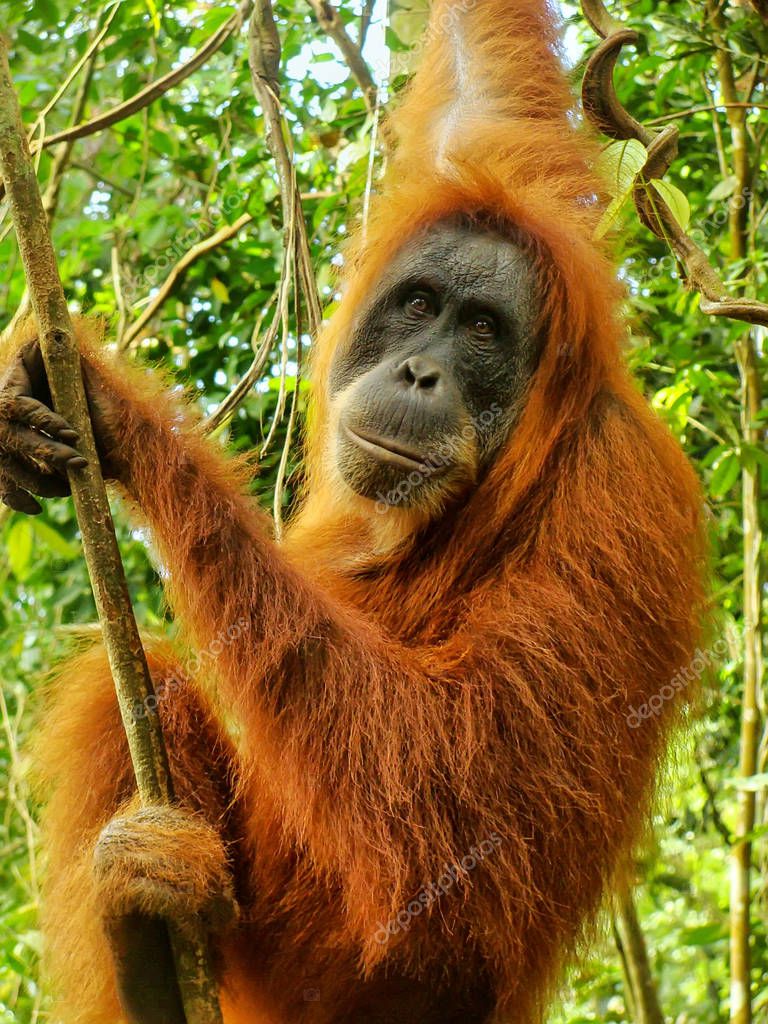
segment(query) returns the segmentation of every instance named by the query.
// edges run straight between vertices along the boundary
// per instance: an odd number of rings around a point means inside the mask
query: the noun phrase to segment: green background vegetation
[[[744,480],[757,484],[757,495],[746,494],[752,528],[766,520],[764,431],[768,407],[745,425],[743,389],[733,351],[748,331],[744,324],[704,316],[665,245],[639,225],[631,201],[617,204],[611,230],[627,289],[627,355],[648,398],[671,425],[696,467],[706,489],[714,545],[719,633],[729,637],[728,651],[706,686],[704,709],[673,753],[668,792],[658,811],[657,840],[638,865],[637,909],[664,1020],[716,1024],[729,1020],[729,862],[734,833],[740,828],[737,801],[743,690]],[[52,228],[65,288],[74,308],[102,314],[116,327],[121,303],[129,325],[184,251],[247,211],[254,219],[237,236],[194,261],[153,321],[137,355],[195,390],[209,410],[221,401],[251,362],[251,331],[274,295],[282,263],[279,189],[248,75],[245,32],[241,30],[199,70],[143,111],[74,144],[62,177]],[[612,10],[644,34],[637,51],[626,51],[616,75],[621,101],[645,124],[671,115],[680,129],[680,153],[667,178],[684,196],[675,207],[697,240],[734,289],[766,297],[768,221],[768,23],[746,5],[724,4],[718,29],[705,2],[634,0]],[[67,641],[95,619],[70,502],[54,501],[36,521],[4,516],[0,532],[0,1024],[47,1019],[35,972],[40,942],[36,921],[39,864],[34,854],[36,830],[22,746],[33,722],[36,687]],[[186,59],[228,18],[234,5],[132,0],[115,3],[0,0],[0,21],[10,40],[13,71],[27,123],[32,126],[109,18],[108,30],[85,66],[35,129],[39,137],[109,109]],[[318,285],[326,299],[332,295],[334,258],[359,214],[367,183],[381,172],[383,133],[338,54],[303,0],[276,3],[283,46],[283,96],[303,194]],[[604,930],[568,984],[552,1023],[650,1021],[628,991],[608,913]],[[766,742],[749,784],[756,797],[750,918],[754,1020],[768,1024]],[[728,54],[744,114],[750,174],[744,253],[735,252],[727,209],[738,191],[731,126],[723,108],[719,62]],[[406,52],[424,23],[421,3],[376,3],[366,54],[380,83],[386,74],[387,50]],[[142,534],[130,531],[117,508],[122,547],[135,606],[142,626],[162,627],[165,619],[159,583]],[[262,445],[277,404],[280,358],[276,350],[260,386],[245,400],[228,432],[236,448]],[[6,325],[22,299],[24,282],[6,214],[0,238],[0,326]],[[596,38],[578,10],[565,3],[574,83]],[[283,421],[253,486],[268,507],[285,432]],[[355,40],[360,30],[361,4],[346,0],[340,15]],[[755,329],[751,335],[764,385],[766,331]],[[42,185],[57,174],[55,148],[39,159]],[[609,191],[623,192],[615,156],[608,153]],[[286,503],[300,472],[300,451],[292,450]],[[287,388],[296,387],[290,362]]]

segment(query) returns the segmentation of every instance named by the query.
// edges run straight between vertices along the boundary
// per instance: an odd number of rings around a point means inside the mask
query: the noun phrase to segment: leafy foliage
[[[252,215],[237,237],[207,252],[190,266],[136,347],[138,357],[194,391],[209,411],[223,399],[252,361],[251,334],[262,315],[267,322],[282,266],[279,187],[265,143],[262,113],[254,103],[242,30],[197,71],[138,114],[75,143],[61,187],[52,230],[67,294],[76,308],[104,315],[113,329],[119,326],[119,310],[132,322],[185,251],[244,213]],[[741,473],[745,465],[767,466],[765,447],[743,443],[741,397],[734,347],[745,325],[702,316],[666,246],[639,225],[629,195],[643,155],[633,143],[605,147],[606,187],[611,201],[601,229],[615,244],[627,288],[627,355],[645,392],[681,440],[704,481],[711,512],[718,636],[728,636],[726,653],[708,675],[706,701],[670,768],[670,787],[658,807],[658,839],[639,866],[638,908],[665,1017],[680,1024],[720,1024],[728,1019],[728,857],[737,788],[743,630]],[[31,523],[14,516],[3,527],[4,552],[0,552],[0,1024],[41,1020],[45,1004],[36,982],[38,865],[23,743],[34,719],[37,683],[50,668],[66,639],[89,627],[95,619],[69,502],[48,502],[43,517]],[[748,118],[753,173],[748,266],[731,259],[727,205],[736,188],[724,112],[709,109],[720,100],[714,38],[704,5],[691,0],[635,0],[623,5],[630,24],[644,33],[639,51],[622,58],[616,76],[620,101],[643,123],[674,114],[681,131],[680,156],[658,190],[728,280],[738,282],[747,270],[750,294],[765,294],[768,269],[768,185],[765,184],[768,26],[744,4],[727,6],[727,41],[740,79],[755,75]],[[70,123],[98,30],[112,19],[94,58],[85,106],[80,121],[119,103],[185,60],[232,14],[233,6],[124,0],[116,5],[55,0],[0,0],[0,16],[12,43],[13,73],[30,126],[85,56],[86,65],[36,128],[36,138],[61,130]],[[332,42],[324,38],[300,0],[284,0],[275,6],[283,42],[283,100],[297,161],[319,290],[332,302],[337,254],[356,217],[381,155],[370,147],[383,136]],[[608,926],[597,938],[583,966],[572,975],[551,1024],[633,1020],[620,961]],[[378,3],[365,52],[379,82],[391,64],[396,85],[407,68],[426,5],[418,0],[393,4],[385,35]],[[143,627],[163,628],[159,579],[141,532],[131,531],[118,508],[121,541],[134,602]],[[224,433],[235,448],[263,445],[277,404],[281,356],[275,351],[262,378]],[[757,1020],[768,1023],[768,898],[758,872],[753,877],[753,990]],[[3,324],[16,310],[25,288],[11,232],[0,237]],[[596,41],[572,3],[562,4],[569,18],[569,51],[581,76],[581,57]],[[284,423],[265,457],[254,489],[270,506]],[[759,809],[754,858],[764,865],[766,850],[766,769],[753,782]],[[295,388],[300,324],[293,318],[288,365],[288,390]],[[341,12],[354,38],[361,27],[361,4],[349,2]],[[54,171],[55,148],[40,155],[40,179],[44,185]],[[289,464],[288,498],[299,479],[300,466],[294,453]],[[760,519],[766,521],[766,494],[760,494]]]

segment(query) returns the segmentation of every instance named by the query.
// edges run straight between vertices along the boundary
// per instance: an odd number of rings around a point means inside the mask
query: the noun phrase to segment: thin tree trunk
[[[742,505],[744,573],[743,616],[744,672],[738,774],[744,779],[757,772],[761,722],[759,699],[762,655],[762,640],[760,590],[760,551],[762,535],[759,513],[760,491],[760,469],[756,463],[745,462],[742,472]],[[737,810],[730,864],[730,953],[731,971],[730,1024],[751,1024],[753,1018],[750,985],[751,956],[750,947],[750,925],[752,858],[752,844],[744,838],[753,831],[756,821],[756,792],[742,788],[737,795]],[[751,332],[737,344],[737,359],[741,380],[741,424],[743,441],[751,445],[760,444],[758,429],[753,426],[760,406],[760,388],[754,339]]]
[[[57,267],[49,230],[13,86],[5,48],[0,43],[0,172],[8,196],[32,305],[39,328],[40,343],[56,408],[80,435],[80,449],[88,461],[87,467],[69,474],[86,559],[140,795],[144,803],[171,802],[173,793],[164,743],[156,714],[135,715],[135,706],[151,707],[148,697],[153,693],[150,674],[134,617],[92,431],[82,379],[79,355]],[[188,1024],[217,1024],[221,1019],[215,983],[209,964],[205,936],[192,943],[171,932],[181,994]]]
[[[742,778],[757,773],[760,736],[760,701],[762,636],[760,590],[760,551],[762,536],[760,518],[761,479],[759,465],[745,459],[742,472],[744,671],[738,772]],[[751,957],[750,953],[752,846],[745,838],[755,827],[756,794],[749,790],[739,790],[737,800],[737,811],[730,865],[730,1024],[753,1024],[753,1009],[750,987]],[[749,224],[752,176],[745,108],[736,105],[740,99],[732,59],[725,32],[726,25],[720,5],[709,0],[708,13],[713,26],[719,82],[731,135],[733,170],[737,186],[729,202],[729,240],[732,260],[745,261],[749,256]],[[760,444],[759,429],[754,425],[760,406],[760,385],[754,329],[749,331],[735,345],[735,355],[741,382],[740,411],[742,440],[746,447]]]
[[[618,899],[614,925],[625,978],[625,984],[629,992],[628,1006],[631,1010],[635,1024],[665,1024],[651,968],[645,939],[641,928],[632,893],[626,889]]]

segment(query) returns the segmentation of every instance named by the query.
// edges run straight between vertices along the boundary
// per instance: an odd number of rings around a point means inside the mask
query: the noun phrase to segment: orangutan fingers
[[[7,400],[26,395],[30,395],[32,391],[32,384],[29,372],[21,358],[17,358],[8,370],[2,385],[2,400],[3,412]]]
[[[201,818],[179,807],[151,806],[112,820],[102,831],[94,849],[94,871],[106,916],[116,918],[133,913],[167,918],[183,928],[196,916],[204,922],[209,930],[222,930],[237,919],[238,910],[224,845],[218,833]]]
[[[38,515],[42,510],[40,504],[28,493],[20,487],[0,467],[0,502],[10,509],[28,515]]]
[[[13,423],[0,422],[0,453],[14,456],[32,464],[34,468],[41,466],[49,473],[65,474],[69,470],[81,469],[87,465],[87,460],[74,448],[69,445],[53,439],[31,428]]]
[[[46,498],[67,496],[70,492],[69,484],[65,477],[58,474],[50,474],[26,466],[20,459],[6,453],[0,461],[0,501],[12,510],[29,515],[38,515],[42,510],[40,505],[33,495]]]
[[[69,445],[76,444],[79,439],[79,435],[64,418],[34,398],[21,396],[10,400],[7,407],[7,415],[8,419],[34,428],[47,434],[52,438]]]
[[[19,459],[11,455],[5,455],[2,459],[2,471],[7,479],[11,481],[14,485],[40,497],[48,498],[68,496],[71,492],[70,486],[66,476],[59,473],[48,473],[36,468],[30,468]]]

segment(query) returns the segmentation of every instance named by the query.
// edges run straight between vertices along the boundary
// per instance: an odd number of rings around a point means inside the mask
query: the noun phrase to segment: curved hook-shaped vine
[[[633,198],[640,220],[652,233],[666,242],[680,263],[688,287],[699,292],[701,297],[700,308],[707,315],[723,316],[768,327],[768,305],[757,300],[732,297],[705,253],[684,230],[661,195],[650,183],[663,177],[677,155],[678,131],[673,125],[656,132],[647,128],[635,119],[621,104],[616,93],[612,76],[623,46],[638,43],[640,35],[610,16],[601,0],[582,0],[582,10],[589,23],[603,39],[587,63],[582,86],[583,107],[586,118],[601,133],[616,141],[638,140],[646,147],[647,156],[633,189]]]

